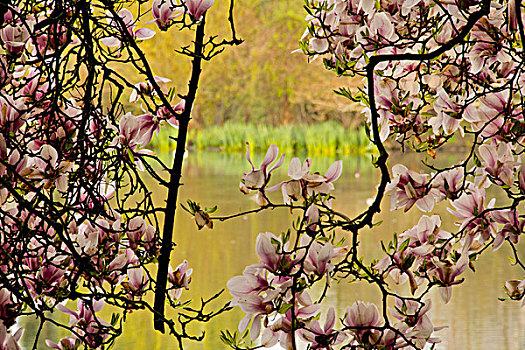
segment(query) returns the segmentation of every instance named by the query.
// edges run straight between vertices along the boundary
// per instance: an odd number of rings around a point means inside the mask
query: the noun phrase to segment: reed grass
[[[301,124],[293,125],[270,126],[263,124],[228,122],[220,126],[212,126],[202,129],[190,129],[188,137],[190,148],[201,150],[219,150],[230,153],[246,152],[246,142],[250,143],[253,152],[265,152],[271,143],[277,145],[281,151],[289,153],[315,155],[354,154],[363,154],[371,152],[370,144],[363,126],[356,129],[348,129],[333,121],[329,121],[310,125]],[[175,141],[169,137],[176,137],[177,130],[164,127],[158,137],[154,137],[151,147],[161,151],[168,151],[175,149]]]

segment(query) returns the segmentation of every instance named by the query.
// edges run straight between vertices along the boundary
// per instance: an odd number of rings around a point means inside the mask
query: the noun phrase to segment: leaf
[[[278,311],[281,314],[285,314],[288,310],[292,308],[293,304],[291,304],[283,303],[280,307]]]
[[[182,208],[184,210],[190,214],[193,215],[195,214],[189,209],[185,206],[183,205],[185,204],[180,203],[180,205]]]
[[[213,214],[214,213],[218,210],[218,206],[216,204],[214,207],[210,208],[205,208],[205,211],[204,212],[209,214]]]
[[[112,326],[116,326],[118,323],[120,318],[120,314],[116,313],[113,313],[111,319],[111,324]]]
[[[401,245],[398,250],[400,252],[404,251],[408,247],[409,243],[410,240],[408,239],[404,241]]]
[[[282,233],[281,235],[283,243],[287,243],[289,240],[291,233],[290,229],[286,230],[288,231]]]

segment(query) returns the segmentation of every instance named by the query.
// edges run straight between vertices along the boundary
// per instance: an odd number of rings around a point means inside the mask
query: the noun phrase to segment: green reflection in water
[[[477,273],[467,272],[465,283],[454,288],[451,302],[444,306],[437,293],[431,294],[433,325],[449,327],[437,333],[443,341],[436,349],[499,349],[512,350],[525,349],[525,311],[519,308],[517,303],[496,301],[498,297],[504,296],[502,286],[506,279],[522,277],[519,271],[509,265],[507,258],[510,253],[505,247],[494,253],[488,251],[476,264]],[[181,210],[177,211],[175,239],[177,244],[172,256],[172,265],[176,265],[186,258],[194,270],[190,291],[183,293],[183,299],[191,298],[197,301],[202,297],[207,298],[226,286],[226,280],[241,273],[246,265],[258,263],[254,248],[257,233],[265,231],[279,233],[288,228],[291,221],[290,213],[285,210],[276,210],[255,215],[242,217],[226,222],[216,222],[213,230],[197,230],[191,217]],[[189,198],[209,207],[219,204],[218,216],[257,206],[249,197],[243,195],[237,190],[241,174],[251,169],[243,154],[190,153],[186,160],[180,199],[184,201]],[[370,157],[342,157],[344,161],[343,175],[336,183],[334,209],[350,215],[355,215],[366,208],[366,200],[374,195],[379,173],[370,164]],[[415,210],[408,214],[389,211],[389,198],[385,198],[382,212],[376,220],[383,220],[383,224],[373,230],[362,232],[361,237],[360,253],[367,263],[382,257],[380,240],[388,241],[394,232],[399,233],[416,224],[420,213]],[[150,314],[143,312],[133,312],[124,327],[124,333],[117,342],[115,349],[157,350],[175,348],[177,342],[173,338],[154,331]],[[335,307],[340,319],[344,314],[345,308],[357,300],[379,302],[379,293],[377,289],[362,283],[334,283],[328,297],[328,304]],[[235,310],[218,317],[195,332],[206,331],[206,337],[203,343],[187,343],[186,349],[226,349],[219,339],[219,330],[227,328],[234,330],[244,313]],[[391,166],[401,160],[410,168],[416,170],[421,167],[419,159],[411,156],[392,154]],[[313,157],[312,170],[323,173],[336,158]],[[453,220],[444,205],[438,205],[435,211],[442,215],[444,228],[450,230],[454,228]],[[52,327],[45,327],[40,348],[45,349],[44,338],[56,340],[64,334]],[[286,179],[287,165],[292,158],[288,155],[283,167],[274,172],[272,184]],[[162,204],[166,194],[159,188],[152,186],[158,204]],[[25,321],[26,335],[35,334],[37,323]],[[227,302],[230,297],[226,290],[217,305]],[[264,155],[256,155],[253,162],[257,167]],[[455,160],[453,155],[440,156],[448,162]],[[273,198],[278,201],[281,193],[273,193]],[[26,340],[25,346],[30,347],[31,338]],[[163,154],[161,158],[168,159],[170,154]],[[108,309],[105,315],[108,320],[110,313]]]

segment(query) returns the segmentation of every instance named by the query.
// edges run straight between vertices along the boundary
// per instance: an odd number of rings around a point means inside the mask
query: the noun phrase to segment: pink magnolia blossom
[[[306,329],[300,331],[300,336],[310,344],[310,349],[330,349],[334,346],[343,342],[348,338],[345,334],[334,329],[335,323],[335,311],[333,307],[330,307],[327,313],[325,322],[322,328],[318,320],[314,320],[308,325]]]
[[[334,267],[330,262],[331,260],[342,256],[346,253],[345,249],[338,247],[334,247],[329,241],[323,245],[316,241],[314,241],[310,246],[304,264],[304,268],[306,272],[312,272],[318,275],[323,275],[328,273],[332,271]]]
[[[378,310],[376,304],[361,301],[356,301],[351,307],[346,308],[345,325],[351,328],[375,327],[381,325],[381,318]]]
[[[129,240],[129,245],[131,249],[135,249],[148,238],[154,236],[155,232],[155,228],[151,225],[147,224],[147,223],[143,218],[139,217],[135,217],[129,221],[128,226],[128,230],[125,232]]]
[[[451,135],[458,129],[462,132],[460,125],[460,117],[459,113],[461,108],[460,105],[460,101],[456,101],[451,98],[443,88],[437,88],[437,95],[438,97],[433,106],[437,114],[436,117],[432,117],[428,120],[428,124],[432,126],[433,132],[435,135],[439,135],[441,128],[445,135]]]
[[[80,340],[72,336],[61,338],[58,344],[48,339],[45,340],[47,346],[53,349],[62,350],[75,350],[80,348],[82,344]]]
[[[506,281],[504,286],[506,294],[513,300],[522,300],[521,306],[523,307],[525,304],[525,298],[523,298],[525,294],[525,279],[521,280],[510,280]]]
[[[18,343],[24,332],[24,329],[20,328],[13,334],[9,333],[7,328],[4,323],[0,321],[0,349],[5,350],[20,350],[20,347]]]
[[[496,250],[502,245],[505,239],[508,239],[511,243],[518,244],[520,235],[524,232],[525,226],[525,219],[520,219],[520,216],[518,210],[508,210],[496,210],[489,213],[496,223],[504,225],[503,227],[497,231],[494,238],[493,249]]]
[[[258,235],[256,242],[256,252],[261,260],[261,266],[272,272],[278,271],[281,267],[281,262],[283,261],[283,257],[278,251],[279,247],[273,242],[280,241],[275,235],[269,232],[265,232]]]
[[[293,200],[299,200],[303,193],[303,185],[301,181],[309,172],[311,167],[311,158],[306,158],[301,167],[300,159],[295,157],[291,161],[288,170],[288,174],[291,180],[284,182],[280,184],[283,196],[283,202],[290,205]]]
[[[232,278],[227,282],[227,286],[231,295],[234,297],[242,297],[242,296],[254,293],[259,293],[268,290],[269,286],[268,280],[260,273],[264,273],[265,269],[259,268],[255,266],[248,266],[244,271],[242,276],[236,276]]]
[[[93,300],[88,303],[81,299],[77,300],[77,311],[73,311],[61,304],[56,305],[58,310],[70,316],[69,326],[76,328],[77,332],[83,337],[89,346],[90,346],[95,348],[102,344],[100,343],[109,336],[103,327],[108,324],[96,315],[97,312],[101,311],[105,303],[103,299],[97,300]]]
[[[280,316],[264,330],[261,338],[261,342],[266,347],[274,346],[278,342],[281,347],[285,349],[292,349],[292,337],[296,335],[292,333],[292,312],[290,308],[284,315]],[[317,315],[320,310],[320,304],[313,304],[309,295],[305,292],[304,292],[296,297],[295,309],[296,311],[295,315],[297,320],[303,321]]]
[[[137,40],[146,40],[151,38],[156,34],[153,30],[146,28],[135,29],[135,21],[132,14],[128,9],[122,9],[116,14],[123,23],[130,37]],[[118,32],[122,30],[121,26],[118,20],[113,17],[112,12],[106,12],[108,25]],[[121,45],[121,40],[115,37],[108,37],[100,39],[103,44],[109,47],[117,47]]]
[[[283,196],[283,202],[286,204],[290,204],[295,200],[302,198],[306,199],[310,196],[318,193],[329,194],[334,188],[333,182],[339,178],[342,172],[342,161],[336,161],[331,165],[324,176],[317,173],[310,174],[311,164],[311,160],[309,157],[303,162],[302,167],[299,158],[293,158],[289,166],[288,174],[291,180],[282,182],[267,189],[270,192],[275,190],[281,188]]]
[[[154,18],[154,21],[161,30],[167,30],[171,23],[174,18],[179,16],[183,13],[176,9],[174,4],[172,0],[154,0],[152,4],[152,14]]]
[[[306,228],[307,232],[314,233],[315,235],[315,232],[320,221],[320,217],[319,210],[318,206],[314,204],[311,204],[308,208],[305,214],[306,223],[307,227]]]
[[[147,83],[143,82],[140,82],[134,85],[134,87],[130,95],[129,101],[132,103],[138,102],[140,96],[153,96],[157,94],[151,82],[148,81]],[[154,81],[158,86],[161,92],[166,96],[169,92],[169,88],[167,84],[172,81],[170,79],[158,76],[154,76]]]
[[[157,114],[144,114],[136,118],[140,121],[139,132],[143,137],[142,141],[144,146],[149,144],[154,135],[158,135],[160,130],[160,126],[164,123],[169,123],[172,127],[178,128],[178,115],[172,115],[167,107],[163,106],[157,110]],[[185,100],[183,99],[176,105],[172,106],[173,110],[177,113],[183,113],[185,106]]]
[[[435,197],[439,200],[450,199],[454,200],[458,198],[460,190],[462,189],[464,181],[464,168],[455,168],[450,170],[439,173],[434,179],[432,183],[432,187],[437,189],[440,193]]]
[[[259,190],[264,188],[268,182],[272,171],[281,166],[284,160],[284,152],[281,156],[278,161],[274,164],[272,168],[268,169],[269,166],[277,159],[279,151],[278,147],[274,145],[270,145],[266,154],[265,158],[263,160],[259,169],[255,169],[250,157],[249,147],[249,143],[245,143],[247,144],[247,151],[246,156],[252,168],[252,170],[242,176],[242,181],[240,186],[241,190],[246,193],[247,190]]]
[[[32,159],[32,164],[27,165],[32,167],[32,171],[29,176],[34,179],[39,179],[44,188],[48,189],[54,186],[60,191],[63,192],[67,191],[68,183],[68,174],[73,168],[73,163],[68,161],[60,160],[57,150],[52,146],[48,144],[45,144],[40,147],[39,154]]]
[[[306,187],[309,196],[310,195],[320,193],[325,194],[329,194],[334,188],[333,182],[337,180],[341,176],[343,163],[342,160],[333,162],[326,172],[324,176],[317,173],[311,174],[306,174],[303,179],[307,182]]]
[[[392,314],[395,318],[404,322],[411,327],[421,323],[425,322],[424,318],[428,318],[427,314],[431,307],[431,301],[427,300],[422,303],[414,300],[403,300],[399,298],[395,298],[395,307],[390,310]]]
[[[0,37],[4,44],[8,53],[14,56],[19,56],[23,53],[25,46],[27,42],[30,38],[31,33],[33,30],[33,22],[28,20],[25,24],[21,23],[17,23],[16,25],[8,25],[0,30]]]
[[[347,307],[346,312],[345,310],[346,315],[344,319],[344,325],[351,329],[361,344],[368,344],[377,342],[380,337],[380,332],[374,328],[379,327],[382,323],[378,308],[375,304],[360,301],[356,301],[351,307]]]
[[[392,168],[393,176],[392,180],[387,186],[386,191],[391,193],[391,210],[393,210],[404,207],[406,212],[415,204],[421,211],[431,211],[434,206],[434,194],[435,190],[429,189],[427,175],[423,174],[419,174],[413,171],[408,170],[404,165],[398,164]]]
[[[189,12],[195,20],[200,21],[205,12],[213,5],[214,1],[215,0],[181,0],[186,6]]]
[[[17,314],[17,306],[13,299],[14,297],[9,290],[5,288],[0,288],[0,319],[2,323],[9,327],[10,327],[14,324]]]
[[[451,286],[462,283],[464,279],[455,279],[465,271],[469,263],[468,255],[465,252],[455,263],[448,260],[441,260],[437,257],[432,258],[432,262],[434,267],[429,273],[440,283],[439,292],[442,299],[445,303],[449,303],[451,296]]]
[[[477,106],[470,104],[466,107],[462,117],[470,123],[473,131],[480,131],[482,136],[486,138],[491,138],[500,140],[508,128],[504,123],[504,115],[508,113],[509,97],[509,92],[507,90],[499,92],[487,94],[480,98],[481,105]]]
[[[168,292],[173,300],[177,300],[181,297],[183,289],[189,290],[189,284],[191,281],[191,275],[194,269],[189,268],[189,264],[187,260],[184,260],[180,265],[179,264],[173,272],[171,266],[169,267],[168,274],[168,281],[170,282],[170,286]]]
[[[519,169],[518,176],[518,182],[521,193],[525,193],[525,164],[522,164]]]
[[[128,281],[123,283],[123,286],[129,291],[132,296],[136,295],[139,296],[143,294],[147,290],[149,283],[149,279],[148,275],[143,273],[145,272],[143,270],[140,266],[132,268],[129,268],[127,272]]]
[[[515,161],[509,144],[505,143],[499,143],[497,146],[484,144],[479,147],[478,152],[482,165],[488,173],[493,177],[493,181],[497,184],[504,184],[508,186],[512,186],[514,179],[514,169],[517,164]]]
[[[14,100],[11,96],[2,97],[0,99],[0,109],[3,113],[0,113],[0,128],[4,129],[7,133],[11,132],[16,134],[19,130],[25,123],[26,116],[19,111],[25,107],[21,99]]]
[[[33,289],[37,288],[45,294],[51,294],[56,291],[59,287],[65,287],[67,284],[67,279],[66,271],[58,267],[51,265],[47,265],[41,267],[36,276],[36,280],[33,285]]]
[[[492,199],[485,209],[485,202],[486,194],[484,189],[479,189],[475,188],[468,193],[463,194],[459,199],[455,200],[451,203],[455,210],[448,208],[449,212],[459,218],[460,230],[465,230],[472,233],[477,236],[479,235],[484,243],[486,241],[490,238],[491,233],[496,230],[496,225],[490,221],[488,213],[482,214],[486,209],[492,209],[495,203],[495,199]],[[474,237],[469,234],[465,245],[470,246]]]

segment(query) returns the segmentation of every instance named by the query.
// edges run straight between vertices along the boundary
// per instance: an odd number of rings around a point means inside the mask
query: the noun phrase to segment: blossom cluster
[[[22,331],[11,328],[21,313],[42,316],[56,309],[70,315],[69,328],[73,334],[57,342],[49,340],[48,345],[55,349],[101,348],[119,334],[118,323],[109,324],[96,315],[106,303],[117,306],[125,313],[139,307],[145,295],[154,289],[148,266],[158,257],[160,245],[155,209],[147,187],[137,170],[155,171],[143,160],[156,155],[145,148],[164,122],[178,127],[178,116],[185,111],[185,99],[172,103],[174,92],[167,86],[171,81],[148,72],[141,83],[128,82],[114,67],[121,62],[132,62],[139,43],[155,36],[155,31],[145,26],[143,12],[125,8],[118,3],[62,1],[41,1],[37,4],[15,1],[2,7],[0,26],[0,178],[0,268],[3,272],[0,287],[0,348],[17,349]],[[168,29],[177,17],[187,26],[199,23],[214,0],[192,0],[174,1],[154,0],[147,13],[162,31]],[[174,305],[188,287],[192,270],[185,261],[168,274],[168,292]],[[129,94],[132,102],[140,102],[144,114],[137,116],[123,110],[120,98],[123,93]],[[78,300],[77,309],[72,310],[66,306],[67,300]]]

